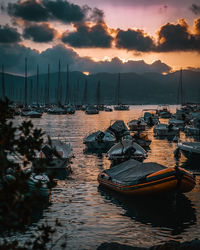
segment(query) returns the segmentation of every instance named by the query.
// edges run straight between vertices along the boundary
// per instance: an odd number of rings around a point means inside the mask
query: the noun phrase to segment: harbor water
[[[85,152],[85,146],[83,143],[83,138],[90,133],[96,130],[104,130],[109,126],[112,120],[122,120],[126,123],[131,120],[142,116],[142,109],[151,108],[156,108],[156,106],[131,106],[129,111],[120,111],[106,112],[102,111],[97,115],[87,115],[82,111],[78,111],[73,115],[53,115],[43,114],[42,118],[37,118],[32,120],[35,126],[40,128],[53,138],[57,138],[68,143],[71,143],[75,157],[73,160],[72,167],[73,173],[67,179],[59,178],[57,182],[57,186],[52,189],[51,200],[51,205],[44,210],[40,220],[36,221],[30,228],[26,235],[32,234],[37,226],[47,221],[51,225],[58,218],[62,224],[58,229],[54,236],[55,240],[60,239],[53,249],[58,249],[59,241],[66,237],[67,249],[96,249],[102,242],[117,242],[137,246],[150,246],[172,240],[186,241],[199,237],[200,231],[200,189],[198,171],[195,165],[185,164],[187,169],[196,173],[196,187],[190,192],[172,199],[166,199],[163,197],[151,199],[127,198],[111,193],[105,190],[100,189],[97,180],[98,174],[105,169],[109,168],[110,163],[105,154],[100,155]],[[173,153],[176,148],[176,143],[172,141],[155,139],[153,135],[153,127],[147,131],[149,137],[152,141],[146,162],[156,162],[164,165],[168,167],[174,166],[175,162]],[[186,158],[181,155],[181,164],[186,163]],[[26,118],[17,117],[17,123]],[[170,106],[170,110],[175,112],[175,106]],[[182,139],[185,139],[184,133],[181,134]]]

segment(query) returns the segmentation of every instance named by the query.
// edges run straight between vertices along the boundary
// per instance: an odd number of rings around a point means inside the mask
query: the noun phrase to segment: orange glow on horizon
[[[84,74],[88,76],[89,74],[90,76],[90,72],[81,72]]]

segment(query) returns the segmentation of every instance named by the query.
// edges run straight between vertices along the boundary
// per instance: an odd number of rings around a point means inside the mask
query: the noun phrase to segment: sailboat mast
[[[178,103],[182,105],[186,104],[185,103],[185,101],[183,89],[182,72],[182,68],[180,71],[179,85],[178,92]]]
[[[84,92],[83,99],[83,104],[87,105],[88,104],[87,101],[88,103],[87,96],[87,88],[88,82],[86,78],[85,80]]]
[[[37,65],[37,77],[36,90],[36,101],[38,107],[39,104],[39,65]]]
[[[95,101],[97,101],[97,105],[100,105],[100,81],[98,81],[97,88],[97,97],[96,95],[97,100]]]
[[[66,94],[65,103],[66,105],[69,104],[69,66],[67,63],[67,67],[66,80]]]
[[[59,63],[58,76],[58,86],[57,101],[58,105],[62,104],[61,103],[61,64],[59,59]]]
[[[2,63],[2,100],[6,99],[5,98],[5,77],[4,70],[4,66]]]
[[[46,105],[48,105],[50,101],[50,95],[49,97],[50,93],[49,94],[50,86],[50,64],[48,64],[48,72],[47,81],[46,96]]]
[[[32,106],[33,96],[32,94],[33,90],[33,80],[31,78],[30,85],[30,103]]]
[[[119,105],[120,103],[120,93],[119,95],[120,91],[120,86],[121,82],[120,84],[121,78],[120,72],[118,75],[118,79],[116,93],[116,104]]]
[[[27,106],[27,58],[25,58],[25,81],[24,96],[24,105]]]

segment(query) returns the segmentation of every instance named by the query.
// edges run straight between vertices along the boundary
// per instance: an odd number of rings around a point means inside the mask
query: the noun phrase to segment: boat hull
[[[188,172],[182,169],[178,171],[178,175],[177,172],[174,168],[167,168],[167,169],[159,171],[150,175],[145,179],[143,183],[127,186],[129,185],[122,185],[115,183],[108,179],[104,179],[102,175],[103,174],[99,174],[98,179],[99,184],[105,187],[118,192],[122,194],[134,196],[141,195],[154,195],[167,194],[177,192],[185,193],[190,191],[194,188],[195,184],[195,180],[193,176]]]

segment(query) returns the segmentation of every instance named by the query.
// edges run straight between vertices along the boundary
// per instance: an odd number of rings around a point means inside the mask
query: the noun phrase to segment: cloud
[[[19,1],[16,3],[8,3],[8,7],[7,9],[10,16],[18,18],[22,18],[23,20],[39,22],[43,21],[47,21],[49,18],[49,13],[47,9],[42,5],[42,3],[36,0],[27,0],[25,1]]]
[[[141,30],[135,30],[129,29],[125,31],[123,30],[118,30],[118,32],[116,38],[116,46],[117,48],[121,48],[129,50],[135,50],[144,52],[148,51],[152,51],[154,48],[154,42],[152,37],[145,35],[143,31]]]
[[[25,28],[23,33],[23,37],[26,39],[29,39],[35,42],[43,43],[46,42],[51,42],[54,38],[56,34],[56,30],[50,27],[50,25],[46,23],[42,23],[44,24],[28,24]]]
[[[98,48],[96,47],[103,48],[110,48],[113,40],[113,37],[109,34],[107,26],[103,23],[99,23],[91,27],[86,24],[79,24],[75,26],[76,30],[75,32],[71,32],[69,33],[65,32],[62,36],[62,41],[67,44],[68,44],[73,47],[78,48]]]
[[[143,61],[129,61],[124,63],[118,58],[114,58],[110,61],[106,61],[94,62],[91,58],[85,57],[80,57],[75,51],[60,44],[46,50],[41,53],[39,51],[31,49],[23,45],[15,44],[13,45],[0,45],[0,64],[4,64],[7,72],[17,73],[20,74],[24,74],[24,58],[27,57],[28,59],[28,68],[29,74],[36,74],[36,65],[39,64],[40,68],[40,73],[47,73],[47,64],[50,63],[51,65],[51,72],[57,72],[58,68],[58,61],[61,60],[61,70],[66,72],[66,65],[70,63],[70,69],[76,71],[88,71],[92,73],[105,72],[115,73],[120,72],[134,72],[138,73],[153,72],[161,73],[168,72],[172,69],[167,65],[158,60],[152,64],[148,64]]]
[[[0,43],[15,43],[21,41],[20,32],[19,34],[16,28],[11,27],[7,24],[8,25],[2,26],[0,24]]]
[[[191,8],[190,6],[190,9],[193,13],[197,15],[200,14],[200,5],[195,4],[192,4]]]
[[[194,30],[196,35],[200,35],[200,18],[199,18],[195,20],[194,23]]]
[[[200,49],[200,38],[197,34],[193,34],[189,31],[189,27],[188,25],[184,19],[180,19],[178,24],[167,23],[167,24],[162,26],[158,32],[158,44],[156,50],[159,52],[180,51],[192,51],[190,50],[199,51]],[[196,20],[196,28],[198,28],[198,24]]]

